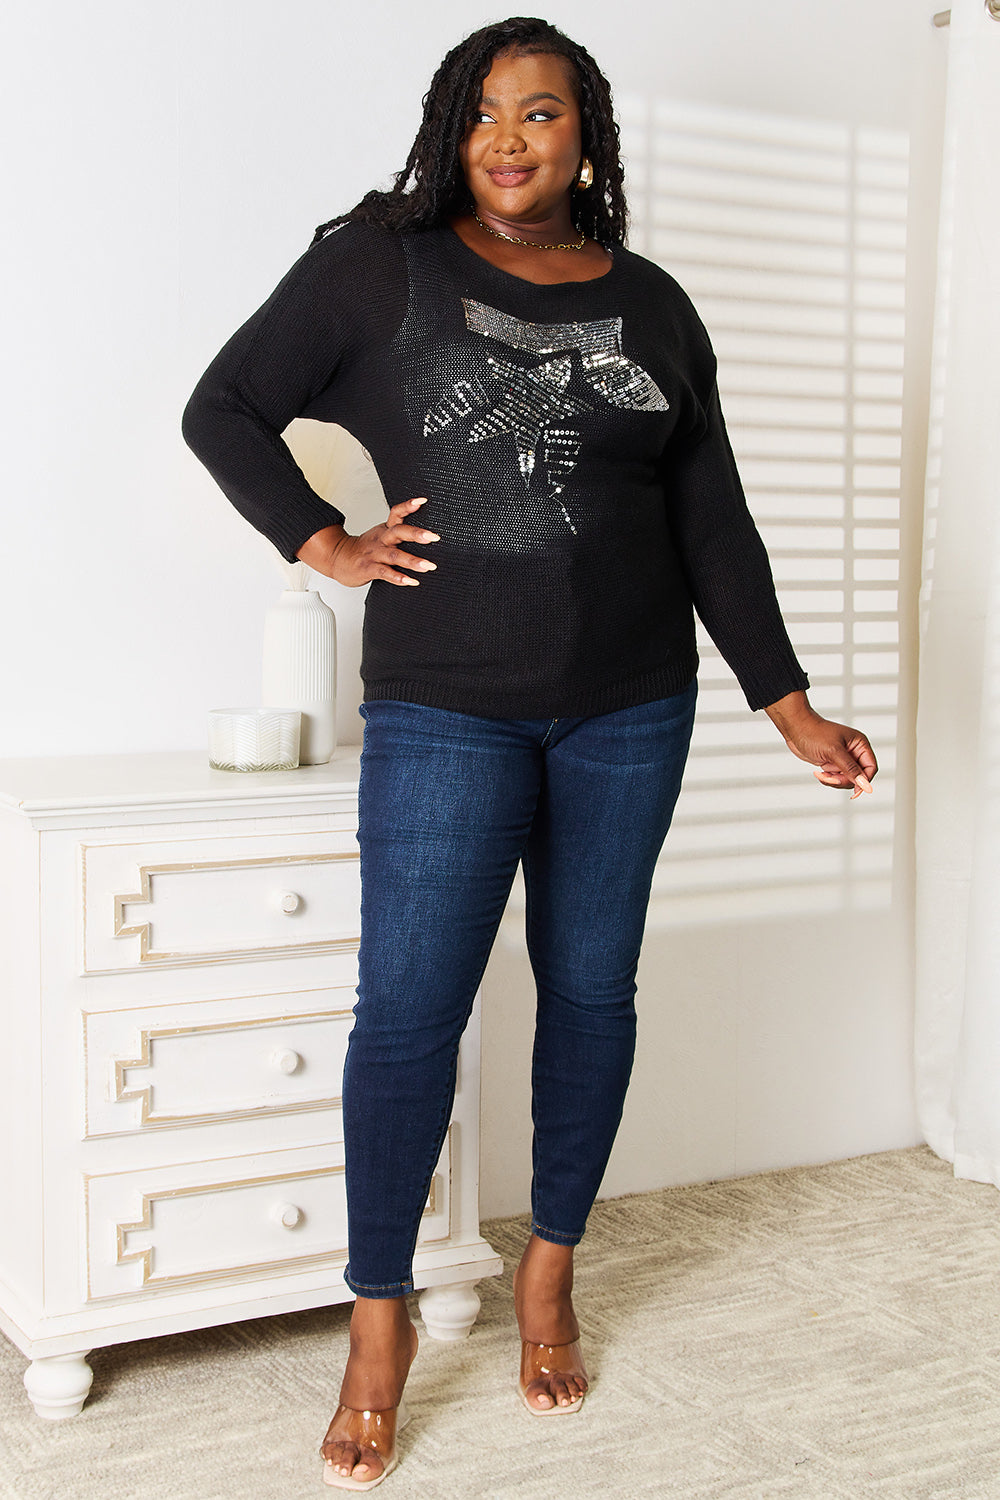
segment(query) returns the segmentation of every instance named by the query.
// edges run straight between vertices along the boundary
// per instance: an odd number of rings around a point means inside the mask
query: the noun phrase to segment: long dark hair
[[[403,169],[395,175],[393,189],[369,191],[352,210],[317,227],[313,244],[338,225],[357,220],[396,230],[417,230],[438,227],[454,215],[470,210],[473,203],[459,162],[459,149],[480,99],[481,86],[498,54],[551,54],[566,58],[572,66],[582,120],[582,150],[593,164],[594,178],[589,190],[573,192],[572,217],[582,231],[604,245],[625,243],[628,223],[618,125],[614,119],[610,86],[589,53],[556,27],[538,18],[516,17],[481,28],[449,51],[436,71],[423,102],[423,118]]]

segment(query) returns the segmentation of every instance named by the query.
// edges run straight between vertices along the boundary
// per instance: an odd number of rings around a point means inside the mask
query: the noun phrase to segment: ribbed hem
[[[583,718],[610,713],[674,695],[683,691],[696,677],[698,662],[696,651],[665,667],[633,677],[596,685],[592,684],[573,692],[561,687],[536,690],[523,688],[516,693],[499,694],[494,683],[469,683],[443,673],[430,682],[407,678],[365,681],[365,701],[399,701],[486,718],[514,719]]]

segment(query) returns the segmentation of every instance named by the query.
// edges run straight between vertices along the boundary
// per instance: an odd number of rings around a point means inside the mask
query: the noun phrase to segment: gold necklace
[[[477,210],[473,207],[473,215],[477,223],[486,232],[498,238],[512,243],[526,246],[539,250],[571,250],[578,251],[583,249],[586,243],[586,235],[581,231],[580,242],[571,244],[566,243],[552,244],[535,242],[516,237],[494,229],[487,225],[480,219]]]

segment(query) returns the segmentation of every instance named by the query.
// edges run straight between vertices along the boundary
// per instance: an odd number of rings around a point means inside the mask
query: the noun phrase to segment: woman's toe
[[[355,1443],[331,1441],[324,1444],[322,1452],[325,1461],[341,1476],[364,1480],[376,1477],[381,1470],[381,1465],[376,1455],[361,1452]]]
[[[382,1471],[383,1465],[378,1456],[372,1453],[364,1453],[358,1457],[357,1462],[348,1471],[350,1477],[360,1480],[368,1480],[377,1477]]]

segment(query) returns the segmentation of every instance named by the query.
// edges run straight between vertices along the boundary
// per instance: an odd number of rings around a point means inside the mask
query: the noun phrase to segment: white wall
[[[281,582],[269,546],[234,513],[180,442],[179,412],[202,367],[308,243],[313,228],[402,164],[432,70],[449,44],[497,11],[452,0],[412,9],[384,0],[357,7],[325,0],[294,0],[281,10],[260,0],[181,0],[159,8],[121,0],[40,0],[7,16],[1,102],[8,152],[8,222],[0,246],[10,300],[4,333],[2,489],[7,526],[0,591],[5,686],[0,755],[26,755],[201,747],[207,707],[257,700],[261,614]],[[910,809],[912,539],[904,550],[903,694],[899,714],[900,770],[881,807],[896,805],[890,896],[877,910],[852,909],[849,893],[827,910],[678,921],[666,913],[652,927],[642,966],[642,1051],[621,1140],[604,1189],[610,1193],[907,1143],[917,1138],[910,1089]],[[757,7],[696,6],[677,0],[609,7],[594,0],[557,0],[546,12],[587,44],[631,105],[667,100],[897,130],[919,125],[911,255],[912,300],[905,520],[916,516],[923,389],[937,79],[934,59],[947,43],[914,0],[847,0],[835,7],[784,0]],[[525,1204],[530,983],[512,915],[486,980],[484,1212],[515,1210]],[[341,738],[358,738],[354,695],[360,598],[323,581],[343,627]],[[347,457],[319,454],[310,473],[344,469],[352,516],[375,515],[370,477]]]

